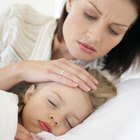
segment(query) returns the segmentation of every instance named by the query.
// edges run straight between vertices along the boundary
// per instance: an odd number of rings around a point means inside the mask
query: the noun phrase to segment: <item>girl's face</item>
[[[42,131],[46,131],[51,133],[57,136],[66,133],[66,132],[80,123],[89,115],[92,109],[92,106],[90,100],[89,95],[83,91],[77,88],[72,88],[61,85],[57,83],[48,83],[46,84],[40,85],[39,89],[35,90],[34,86],[31,86],[27,91],[25,95],[25,106],[22,113],[22,122],[24,127],[35,134],[40,132]]]
[[[132,3],[131,1],[127,0],[67,0],[66,4],[68,15],[64,23],[63,28],[63,33],[65,42],[67,47],[69,51],[72,56],[73,57],[81,60],[88,61],[104,56],[106,54],[118,44],[122,39],[124,35],[131,25],[136,19],[138,15],[137,14],[136,8]]]

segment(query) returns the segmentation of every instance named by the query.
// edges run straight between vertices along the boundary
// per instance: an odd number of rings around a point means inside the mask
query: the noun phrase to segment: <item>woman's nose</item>
[[[100,43],[102,41],[104,33],[103,28],[99,25],[97,26],[93,26],[89,29],[87,33],[87,37],[89,41],[93,42],[94,45],[96,45]]]
[[[55,114],[51,114],[50,113],[49,118],[51,122],[51,124],[52,122],[54,126],[59,126],[61,123],[61,119],[60,115],[55,115],[57,114],[53,115]]]

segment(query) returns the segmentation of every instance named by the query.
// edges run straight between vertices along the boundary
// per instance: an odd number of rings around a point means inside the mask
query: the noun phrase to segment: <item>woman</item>
[[[29,7],[25,6],[14,6],[9,9],[4,11],[0,16],[2,20],[0,28],[1,34],[0,38],[1,42],[1,64],[4,68],[0,69],[1,85],[1,89],[8,89],[17,83],[23,80],[30,82],[49,81],[56,81],[72,87],[78,86],[87,92],[90,88],[95,89],[97,81],[82,68],[66,60],[67,59],[77,59],[85,61],[85,63],[90,62],[97,66],[107,70],[113,76],[119,76],[123,73],[137,60],[139,61],[139,51],[140,53],[138,36],[140,28],[139,9],[140,4],[138,0],[132,1],[119,1],[115,2],[111,0],[101,1],[97,2],[94,0],[67,0],[61,18],[56,22],[55,20],[40,14],[34,11]],[[59,58],[67,58],[63,59],[50,61],[40,61],[36,62],[32,61],[23,61],[9,65],[8,64],[15,61],[31,59],[36,60],[58,59]],[[3,66],[8,65],[7,68]],[[62,77],[63,70],[65,70]]]
[[[130,1],[117,0],[119,1],[107,0],[67,0],[61,18],[57,21],[33,11],[30,7],[18,6],[14,6],[7,10],[7,9],[0,15],[3,22],[0,23],[1,61],[0,77],[0,88],[7,90],[19,82],[24,80],[30,82],[52,81],[59,82],[72,87],[77,87],[77,86],[86,91],[92,89],[96,89],[97,80],[85,71],[82,67],[95,66],[103,70],[112,78],[119,79],[124,72],[129,69],[132,63],[138,62],[137,64],[139,67],[139,54],[140,50],[139,47],[140,43],[138,38],[140,33],[140,17],[139,19],[140,11],[140,0]],[[80,60],[80,67],[72,63],[69,59],[75,60],[76,59]],[[47,60],[54,59],[50,61],[27,61],[29,59],[32,60]],[[16,61],[20,61],[20,62],[14,63]],[[66,58],[64,59],[58,59],[60,58]]]

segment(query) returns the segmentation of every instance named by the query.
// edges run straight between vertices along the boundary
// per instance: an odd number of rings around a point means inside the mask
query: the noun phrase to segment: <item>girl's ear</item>
[[[24,103],[26,104],[35,93],[36,86],[33,84],[26,90],[24,97]]]
[[[66,3],[66,10],[68,14],[71,8],[72,2],[74,0],[67,0]]]

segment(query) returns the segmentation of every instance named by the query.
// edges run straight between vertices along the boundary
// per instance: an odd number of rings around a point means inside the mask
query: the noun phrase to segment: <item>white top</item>
[[[1,10],[0,15],[0,26],[0,57],[1,61],[0,62],[0,66],[2,67],[14,61],[24,60],[28,59],[32,59],[37,60],[35,59],[44,60],[48,60],[50,59],[51,51],[51,45],[54,33],[54,31],[56,27],[56,20],[50,17],[41,14],[33,9],[29,6],[25,5],[13,5],[8,7]]]

